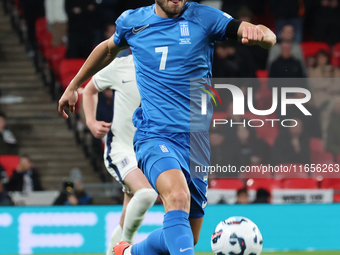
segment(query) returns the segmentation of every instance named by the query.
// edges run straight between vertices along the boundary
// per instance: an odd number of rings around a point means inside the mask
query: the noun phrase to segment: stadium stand
[[[279,132],[277,124],[275,123],[273,127],[272,127],[270,122],[265,122],[264,126],[262,127],[256,128],[258,138],[262,138],[269,146],[273,147],[277,137],[279,134]]]
[[[330,165],[326,164],[323,164],[316,166],[316,170],[313,172],[311,172],[311,178],[314,178],[321,182],[324,178],[338,178],[340,177],[340,173],[334,171],[335,169],[334,164],[331,164],[333,171],[330,170]],[[328,171],[325,171],[326,170]]]
[[[11,177],[19,162],[20,157],[17,155],[0,155],[0,164],[4,169],[7,173],[8,177]]]
[[[310,140],[310,150],[316,152],[320,152],[324,151],[324,143],[322,139],[318,138],[314,138],[313,136]]]
[[[282,182],[282,188],[287,189],[317,189],[318,187],[318,183],[316,179],[312,179],[308,178],[309,179],[303,178],[293,179],[289,178],[288,179],[284,179],[280,182]]]
[[[282,164],[282,169],[285,169],[290,170],[286,172],[282,171],[278,172],[274,172],[274,178],[278,179],[291,178],[307,178],[310,176],[305,171],[301,172],[301,170],[304,165],[303,164],[299,164],[291,163],[293,164],[287,163],[289,164]],[[276,167],[281,168],[281,165],[277,165]]]
[[[248,189],[253,190],[257,190],[261,188],[266,190],[271,191],[274,189],[281,189],[282,187],[282,185],[280,181],[276,179],[261,178],[259,179],[250,179],[247,181],[247,185]]]
[[[335,67],[340,67],[340,43],[337,43],[337,44],[333,46],[332,51],[332,65]]]
[[[334,202],[340,202],[340,179],[330,178],[326,178],[322,180],[321,184],[321,188],[328,189],[334,189]]]
[[[245,186],[244,182],[238,179],[221,179],[217,178],[219,179],[215,179],[210,182],[209,187],[212,189],[229,189],[238,190],[245,187]]]
[[[71,80],[72,80],[79,70],[84,63],[85,61],[85,59],[63,59],[60,64],[59,69],[61,84],[62,89],[65,90],[69,84]],[[86,84],[85,82],[83,86]]]
[[[56,110],[56,103],[51,101],[51,97],[43,83],[39,73],[36,73],[32,61],[27,57],[23,46],[11,26],[9,19],[3,16],[3,12],[0,12],[0,31],[3,36],[0,37],[1,52],[0,55],[0,83],[3,96],[10,96],[23,99],[20,102],[11,104],[2,104],[1,109],[8,115],[8,123],[18,139],[20,145],[19,154],[30,154],[34,163],[37,168],[41,169],[42,181],[47,190],[58,190],[63,177],[68,175],[69,171],[74,167],[80,167],[83,172],[86,183],[97,183],[101,181],[97,174],[93,171],[89,161],[85,157],[81,148],[77,146],[72,131],[67,128],[64,120],[60,118]],[[17,156],[10,158],[1,156],[5,169],[10,172],[17,166]]]
[[[319,138],[315,138],[314,137],[310,138],[310,143],[309,145],[310,149],[310,153],[311,163],[330,163],[334,161],[333,157],[330,153],[325,151],[325,146],[323,140]]]
[[[54,77],[55,81],[60,81],[60,70],[59,72],[60,65],[63,59],[65,58],[66,54],[66,47],[64,45],[58,46],[52,48],[50,54],[49,52],[51,64],[50,68],[54,71]]]
[[[59,189],[62,177],[67,176],[70,169],[74,167],[80,167],[83,171],[85,182],[94,189],[102,190],[101,193],[107,193],[111,186],[102,186],[99,179],[106,180],[102,170],[95,164],[90,165],[91,155],[91,148],[87,148],[77,130],[77,116],[71,126],[72,131],[67,129],[65,123],[57,114],[55,101],[50,100],[59,98],[60,94],[68,85],[83,63],[85,59],[66,59],[67,46],[63,45],[52,46],[52,36],[45,17],[38,18],[35,23],[35,33],[37,41],[38,49],[31,61],[25,54],[23,43],[25,43],[24,12],[20,5],[20,0],[7,0],[12,5],[10,11],[12,29],[8,18],[0,12],[0,31],[6,35],[0,38],[0,83],[4,96],[11,95],[25,99],[22,103],[0,106],[9,115],[9,122],[21,145],[20,153],[30,153],[35,164],[41,170],[43,185],[48,189]],[[237,190],[245,186],[244,179],[248,189],[253,190],[264,188],[270,191],[274,189],[315,189],[319,188],[335,190],[334,201],[340,202],[340,186],[338,177],[340,173],[324,172],[299,173],[273,173],[267,172],[258,179],[259,173],[242,173],[238,177],[242,179],[215,179],[210,182],[209,188],[214,189]],[[321,49],[332,54],[332,66],[337,69],[340,65],[340,42],[332,47],[324,42],[315,42],[311,36],[307,35],[308,41],[300,43],[305,60],[313,59]],[[272,103],[272,93],[268,86],[268,70],[257,70],[255,74],[260,84],[255,93],[256,108],[260,110],[269,109]],[[329,169],[330,164],[334,163],[334,155],[326,151],[323,139],[312,137],[309,143],[311,163],[321,164]],[[264,127],[256,128],[256,137],[262,139],[272,148],[277,138],[282,131],[276,123],[273,128],[266,121]],[[254,20],[274,29],[275,19],[266,3],[263,14],[254,14]],[[18,156],[0,156],[0,163],[10,175],[17,164]],[[230,117],[227,112],[222,110],[213,114],[215,119],[226,119]],[[244,119],[266,119],[246,112]],[[340,164],[340,154],[336,157],[336,162]],[[270,118],[275,119],[279,117],[274,113]],[[77,145],[74,138],[81,144],[84,148]],[[80,97],[77,108],[79,114]],[[93,167],[99,172],[92,172]],[[208,5],[211,1],[205,1]],[[42,85],[48,85],[47,89]],[[296,164],[297,169],[301,166]],[[83,153],[82,148],[87,154]]]
[[[261,170],[262,166],[261,164],[253,164],[249,166],[252,171],[250,172],[243,172],[238,174],[238,178],[244,179],[259,178],[259,177],[264,178],[270,178],[272,177],[272,173],[268,171],[266,172],[262,172],[258,170]]]
[[[267,70],[257,70],[256,73],[256,77],[260,79],[264,79],[263,81],[267,82],[268,81],[264,80],[269,78],[269,74]],[[265,86],[267,86],[266,82],[265,84],[264,82]]]
[[[334,162],[334,157],[332,153],[325,151],[324,152],[320,152],[313,157],[311,159],[311,163],[320,164],[333,164]]]
[[[320,50],[325,50],[326,52],[330,52],[331,50],[329,45],[325,43],[321,42],[317,42],[312,41],[308,42],[302,42],[301,45],[305,59],[306,59],[311,56],[315,56]]]

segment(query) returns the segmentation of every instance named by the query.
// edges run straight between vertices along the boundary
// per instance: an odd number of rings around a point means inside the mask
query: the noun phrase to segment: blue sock
[[[175,211],[170,211],[165,214],[163,224],[163,229],[165,241],[168,247],[169,251],[171,255],[194,255],[194,240],[192,231],[190,226],[189,219],[189,214],[184,211],[180,210],[173,210]]]
[[[132,246],[131,250],[131,254],[134,255],[140,255],[144,254],[151,255],[159,255],[163,254],[165,255],[169,255],[168,247],[167,246],[165,242],[163,230],[163,228],[159,228],[154,231],[143,241]]]
[[[163,228],[159,228],[154,231],[143,241],[132,246],[131,251],[131,255],[141,255],[145,254],[152,255],[170,255],[168,254],[174,255],[178,254],[183,255],[194,255],[194,248],[193,235],[188,218],[190,214],[180,210],[176,210],[167,212],[164,217]]]

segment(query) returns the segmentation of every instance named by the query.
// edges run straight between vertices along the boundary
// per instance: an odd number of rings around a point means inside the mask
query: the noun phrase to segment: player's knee
[[[177,191],[172,191],[167,198],[166,204],[167,202],[169,209],[174,210],[185,210],[189,208],[190,206],[190,196],[189,192],[182,190],[175,190]]]
[[[158,196],[158,195],[153,189],[147,188],[142,188],[144,189],[139,189],[139,190],[135,192],[134,197],[142,204],[144,204],[147,209],[151,207],[155,202]]]

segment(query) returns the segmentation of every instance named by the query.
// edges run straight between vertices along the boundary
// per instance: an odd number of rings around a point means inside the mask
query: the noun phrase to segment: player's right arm
[[[77,90],[83,83],[114,60],[117,55],[119,51],[127,47],[118,47],[114,42],[113,37],[98,45],[92,52],[86,61],[72,81],[64,92],[59,102],[58,112],[65,118],[68,118],[68,116],[63,109],[66,108],[73,114],[75,110],[75,105],[78,99]]]
[[[83,93],[83,106],[86,122],[87,125],[94,137],[101,139],[109,132],[111,125],[111,123],[107,123],[103,121],[98,121],[97,122],[96,117],[98,98],[98,92],[99,92],[95,86],[95,85],[92,78],[89,83],[86,86]]]
[[[246,22],[241,22],[237,32],[237,35],[239,39],[243,44],[251,46],[255,45],[259,45],[261,47],[265,49],[269,49],[275,45],[277,40],[275,35],[270,29],[263,25],[256,25]]]

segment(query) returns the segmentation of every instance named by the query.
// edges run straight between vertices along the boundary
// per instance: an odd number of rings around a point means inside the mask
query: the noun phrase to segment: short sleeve
[[[121,15],[116,21],[116,31],[114,35],[114,43],[119,47],[129,46],[128,45],[126,38],[126,34],[129,29],[125,24],[127,23],[126,20],[130,12],[130,10],[128,10],[121,14]]]
[[[116,70],[115,66],[116,66],[117,59],[114,60],[114,61],[104,68],[94,75],[93,78],[92,77],[95,86],[98,91],[102,91],[106,89],[114,89],[115,85],[117,82],[116,80],[115,82],[116,73],[115,69]]]
[[[226,34],[226,30],[228,25],[231,20],[233,20],[233,17],[226,13],[215,8],[201,5],[199,9],[197,15],[198,13],[197,17],[208,35],[214,40],[217,41],[223,41],[227,40]]]

